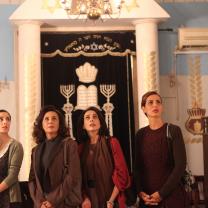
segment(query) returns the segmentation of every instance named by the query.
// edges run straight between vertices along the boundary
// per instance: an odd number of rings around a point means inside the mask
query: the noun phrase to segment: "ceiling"
[[[187,24],[189,23],[194,26],[194,21],[196,25],[197,26],[208,27],[208,22],[204,20],[208,18],[208,0],[154,0],[157,2],[161,5],[164,10],[168,12],[168,13],[171,17],[169,20],[164,23],[161,24],[162,27],[167,27],[167,25],[170,27],[178,27],[182,25],[186,26],[190,26]],[[63,26],[68,25],[69,21],[69,20],[57,19],[53,19],[49,18],[42,27],[53,27],[53,25],[57,25],[64,24]],[[120,28],[121,24],[117,21],[107,20],[109,21],[99,23],[101,22],[96,23],[96,30],[99,30],[98,26],[100,25],[103,27],[115,27]],[[26,0],[0,0],[0,4],[20,4]],[[124,19],[126,20],[122,20],[122,26],[126,28],[125,31],[126,29],[130,29],[134,26],[133,25],[128,23],[132,20],[128,19]],[[89,22],[85,22],[85,26],[90,28],[92,31],[95,27],[95,26],[94,22],[87,21]],[[70,20],[70,25],[73,26],[71,27],[77,26],[78,21],[76,20]],[[140,2],[140,0],[137,1]],[[83,24],[83,19],[82,22]]]
[[[20,4],[25,1],[23,0],[0,0],[0,4]]]
[[[208,0],[155,0],[156,2],[161,3],[184,3],[193,2],[191,3],[196,2],[196,3],[199,2],[197,3],[204,2],[208,2]]]
[[[156,2],[161,3],[167,3],[182,2],[208,2],[208,0],[155,0]],[[20,4],[25,1],[23,0],[0,0],[0,4]]]
[[[170,17],[167,12],[163,9],[153,0],[139,0],[139,6],[133,6],[129,12],[129,7],[123,7],[119,15],[115,14],[111,15],[112,16],[103,15],[101,20],[94,21],[86,20],[86,15],[69,15],[61,8],[57,7],[52,11],[50,11],[49,7],[43,7],[43,0],[27,0],[14,11],[10,17],[11,22],[17,25],[24,21],[36,21],[47,27],[67,27],[71,30],[77,31],[78,29],[80,32],[80,29],[86,31],[86,26],[90,30],[106,30],[110,29],[117,30],[130,30],[135,28],[135,24],[139,24],[138,21],[144,21],[148,20],[161,21],[165,20]]]

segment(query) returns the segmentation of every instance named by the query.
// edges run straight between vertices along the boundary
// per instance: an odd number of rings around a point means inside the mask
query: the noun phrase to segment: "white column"
[[[141,105],[141,99],[143,94],[150,90],[159,90],[159,72],[158,49],[158,33],[157,26],[158,20],[152,19],[148,19],[144,20],[138,20],[134,22],[136,31],[136,44],[137,66],[137,72],[138,88],[138,92],[139,114],[139,127],[142,127],[147,125],[147,119],[140,107]]]
[[[25,21],[18,24],[18,67],[17,78],[18,84],[17,93],[18,130],[17,134],[19,138],[16,138],[23,144],[24,150],[24,155],[23,164],[20,173],[20,180],[28,180],[29,172],[30,168],[31,150],[33,145],[32,134],[33,124],[36,117],[40,109],[41,101],[41,70],[40,59],[41,56],[40,51],[40,22],[34,21]]]

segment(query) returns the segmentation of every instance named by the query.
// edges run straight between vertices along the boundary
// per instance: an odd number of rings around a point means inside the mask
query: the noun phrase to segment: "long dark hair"
[[[11,115],[7,110],[1,109],[0,108],[0,113],[3,112],[8,114],[11,121]]]
[[[42,126],[42,122],[44,117],[46,113],[50,111],[55,112],[56,112],[59,118],[59,125],[58,136],[62,136],[60,137],[64,138],[69,135],[66,127],[65,120],[63,113],[56,107],[52,105],[46,105],[48,106],[43,106],[41,110],[34,123],[33,130],[33,131],[32,135],[36,143],[38,144],[44,141],[46,137],[45,132]]]
[[[109,137],[109,131],[107,127],[107,125],[103,116],[101,112],[98,108],[92,106],[83,111],[82,112],[79,117],[78,121],[77,130],[77,141],[80,143],[87,141],[89,138],[89,137],[86,130],[84,128],[83,130],[84,120],[84,116],[86,112],[91,110],[94,111],[97,115],[100,122],[99,136],[105,136]]]

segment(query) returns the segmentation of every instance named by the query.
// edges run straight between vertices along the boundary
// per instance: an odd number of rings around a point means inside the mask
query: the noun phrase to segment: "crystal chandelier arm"
[[[120,14],[124,4],[125,4],[125,0],[79,0],[75,1],[69,0],[59,0],[60,4],[65,11],[66,11],[67,15],[74,15],[79,16],[76,18],[79,18],[81,16],[85,18],[85,17],[81,15],[86,15],[87,18],[86,19],[94,20],[94,21],[99,19],[103,21],[102,15],[108,15],[108,17],[113,18],[118,18]],[[114,17],[112,16],[116,14],[118,14],[118,17]]]

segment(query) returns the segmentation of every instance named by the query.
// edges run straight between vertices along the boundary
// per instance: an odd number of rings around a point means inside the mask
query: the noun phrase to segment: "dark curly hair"
[[[89,138],[89,137],[86,130],[84,128],[83,130],[84,120],[84,116],[86,112],[91,110],[95,112],[97,115],[100,122],[99,136],[105,136],[109,137],[109,131],[106,123],[104,117],[99,109],[95,107],[92,106],[83,111],[82,112],[79,117],[77,127],[77,141],[80,143],[87,141]]]
[[[11,121],[11,115],[7,110],[1,109],[0,108],[0,113],[3,112],[8,114]]]
[[[33,130],[33,131],[32,135],[36,143],[38,144],[44,141],[46,137],[45,132],[43,129],[42,124],[43,119],[46,113],[50,111],[55,112],[56,112],[59,118],[59,126],[58,135],[64,138],[69,135],[66,127],[65,120],[64,116],[60,109],[55,106],[51,105],[46,105],[48,106],[43,106],[41,110],[34,123]]]

